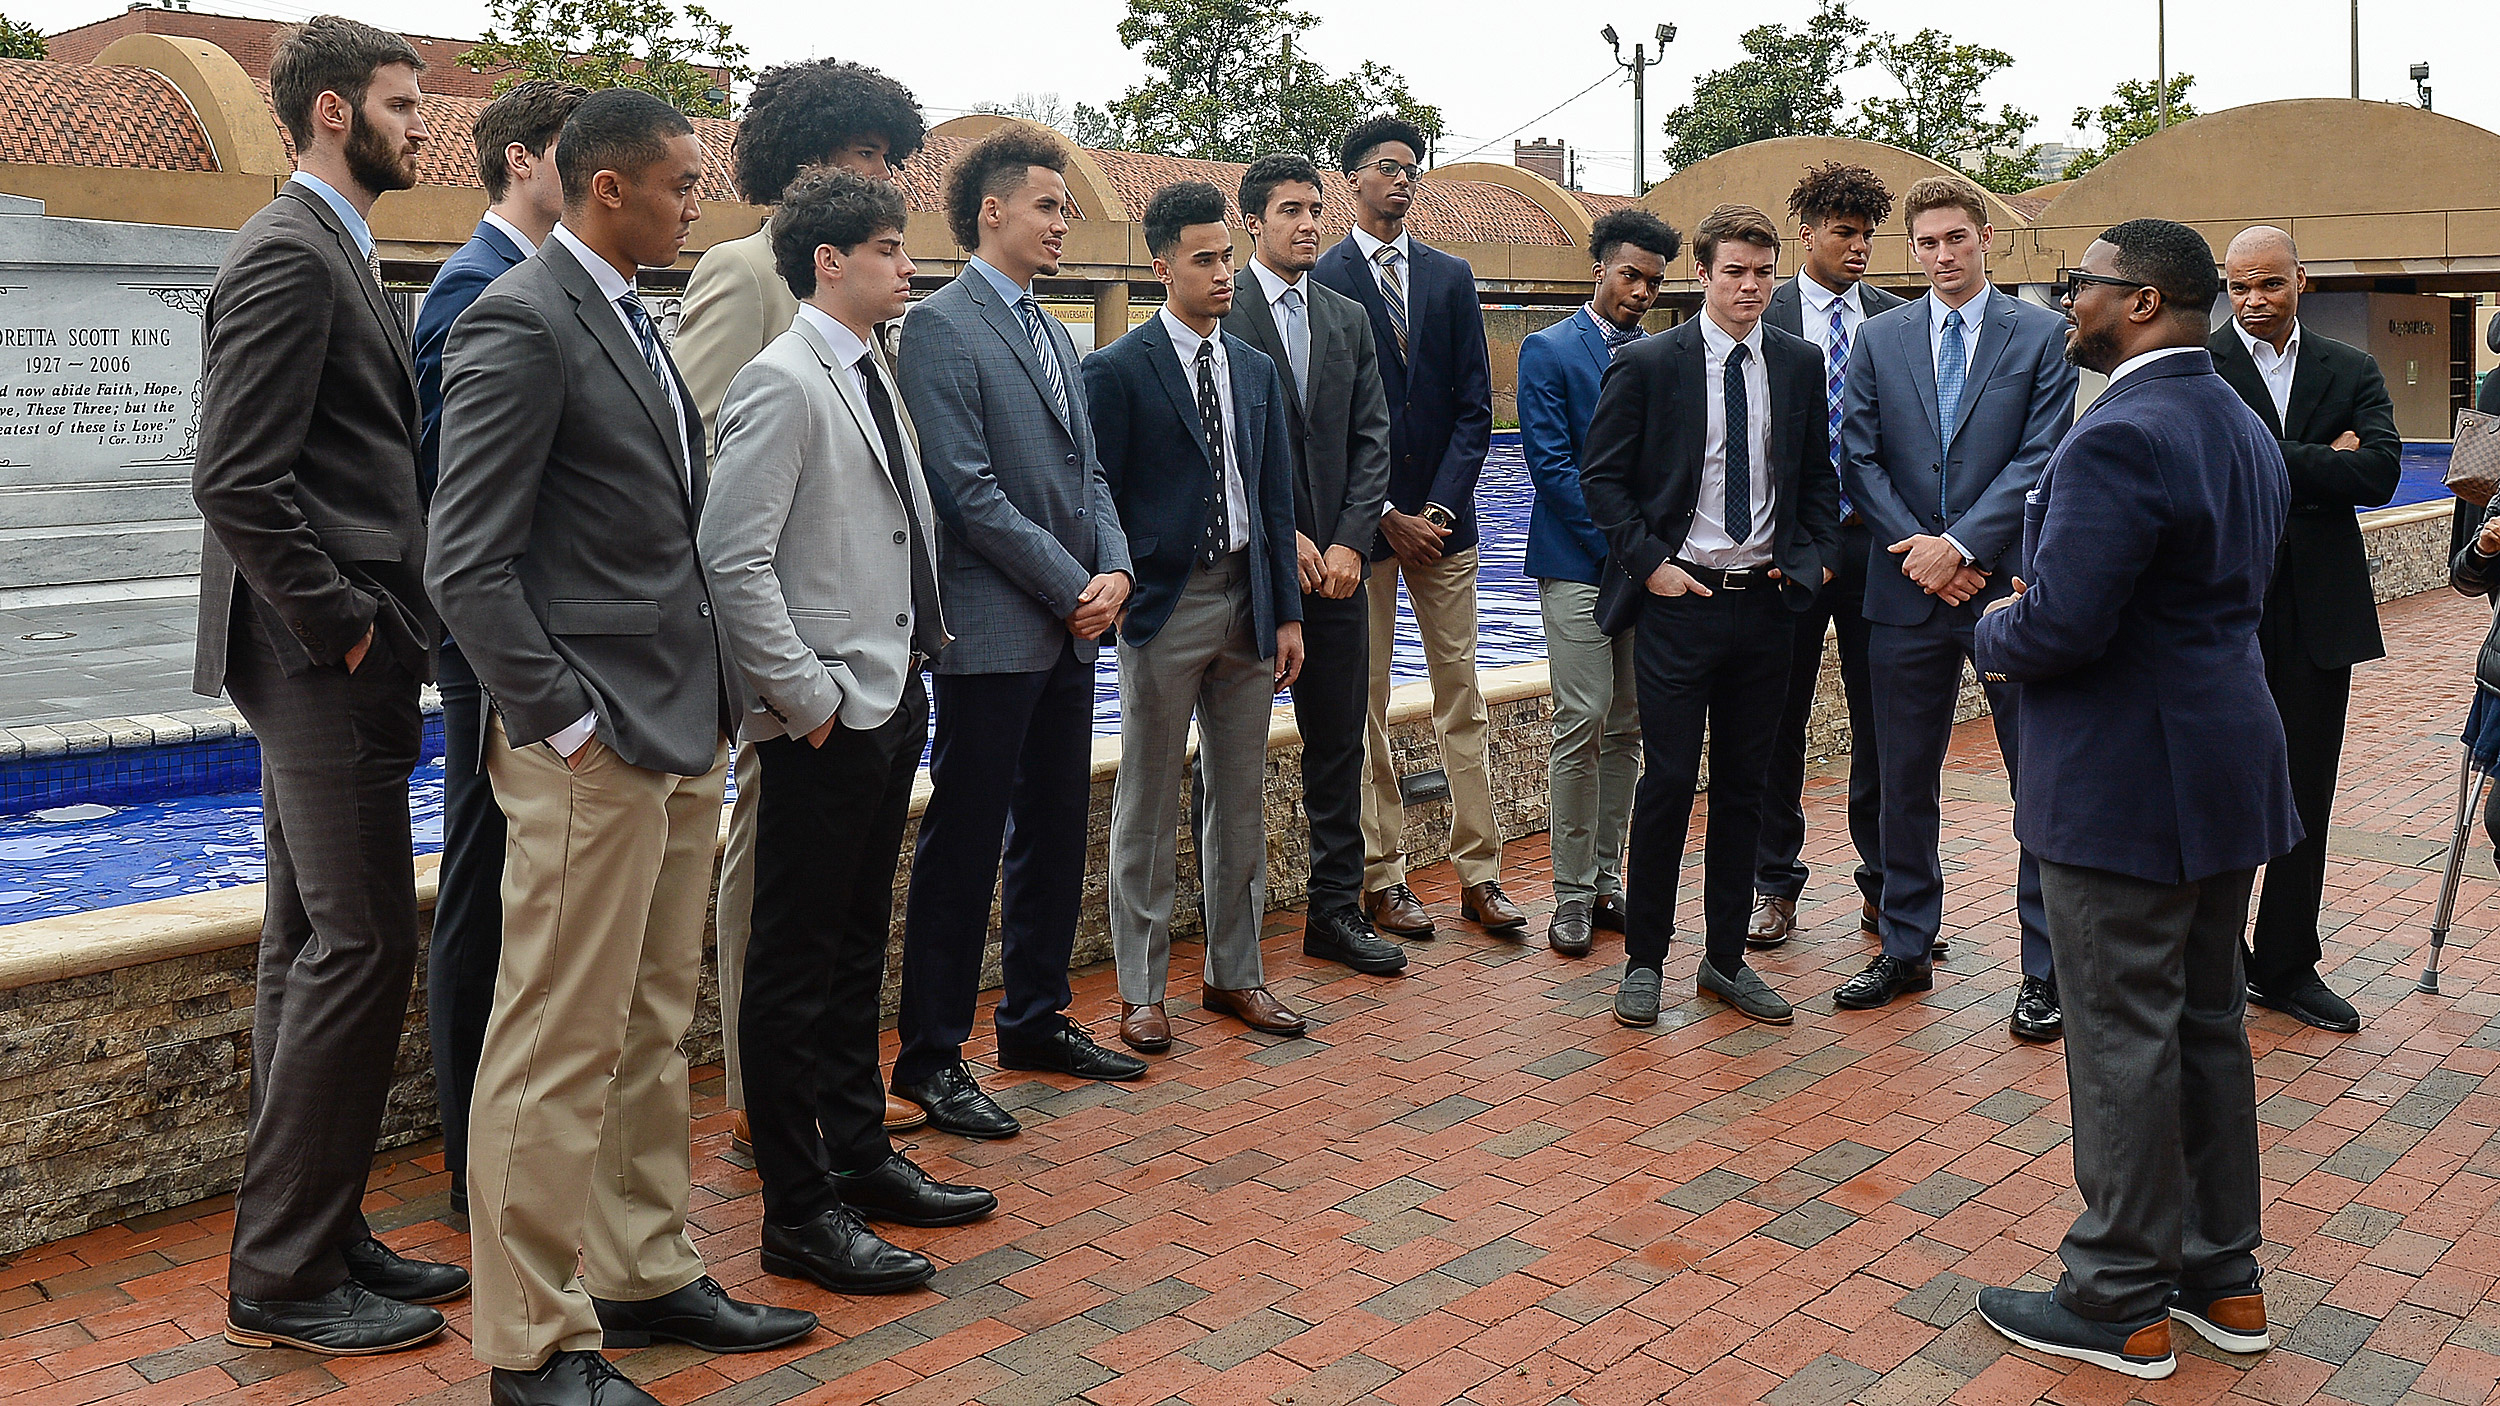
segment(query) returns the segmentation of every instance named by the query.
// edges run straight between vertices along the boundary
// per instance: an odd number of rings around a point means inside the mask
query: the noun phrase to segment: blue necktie
[[[1722,526],[1732,544],[1740,547],[1752,536],[1752,510],[1750,500],[1750,448],[1748,396],[1743,372],[1750,348],[1740,342],[1731,349],[1724,364],[1723,387],[1725,431],[1725,476]]]
[[[1958,309],[1949,310],[1943,325],[1943,336],[1938,358],[1937,371],[1940,449],[1949,451],[1967,370],[1962,318]],[[1939,470],[1940,517],[1949,517],[1949,497],[1946,490],[1946,472],[1940,461]]]
[[[1842,429],[1845,382],[1850,346],[1843,319],[1846,303],[1836,299],[1833,304],[1827,351],[1827,422],[1830,459],[1836,478],[1840,475],[1843,459]],[[1844,520],[1854,511],[1843,490],[1840,500],[1840,515]]]

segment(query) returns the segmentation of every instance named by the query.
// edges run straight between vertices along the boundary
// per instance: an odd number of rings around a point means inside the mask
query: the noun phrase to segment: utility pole
[[[2350,0],[2350,95],[2355,101],[2361,98],[2360,22],[2359,7],[2360,0]]]
[[[2170,105],[2166,75],[2166,0],[2157,0],[2157,61],[2158,127],[2165,130],[2169,120]]]
[[[1673,23],[1662,23],[1655,27],[1654,36],[1659,52],[1654,56],[1649,55],[1642,43],[1636,41],[1634,53],[1628,61],[1622,56],[1617,31],[1610,23],[1601,30],[1601,36],[1611,47],[1617,64],[1631,72],[1633,83],[1633,119],[1634,123],[1633,170],[1634,198],[1646,194],[1645,159],[1648,136],[1645,117],[1645,75],[1647,69],[1663,61],[1665,47],[1675,39],[1676,27]]]

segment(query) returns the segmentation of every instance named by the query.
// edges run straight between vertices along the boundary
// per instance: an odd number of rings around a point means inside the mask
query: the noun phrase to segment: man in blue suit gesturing
[[[2257,1128],[2241,943],[2255,870],[2300,840],[2282,730],[2257,637],[2290,501],[2290,482],[2275,434],[2218,374],[2204,343],[2218,283],[2211,250],[2192,228],[2162,220],[2132,220],[2104,232],[2063,284],[2074,322],[2069,356],[2111,380],[2055,454],[2023,514],[2027,587],[1993,604],[1972,637],[1983,679],[2019,686],[2023,701],[2017,835],[2036,860],[2071,1024],[2065,1053],[2074,1115],[2074,1171],[2086,1207],[2059,1249],[2066,1268],[2054,1291],[1980,1290],[1980,1315],[2014,1342],[2146,1379],[2171,1375],[2173,1319],[2229,1352],[2261,1352],[2270,1342],[2255,1253],[2261,1238]]]
[[[1834,993],[1841,1009],[1873,1009],[1932,985],[1932,956],[1941,954],[1940,780],[1974,624],[1984,606],[2010,589],[2025,499],[2072,417],[2077,375],[2063,357],[2063,318],[1990,286],[1983,268],[1992,233],[1983,193],[1963,177],[1938,176],[1914,184],[1902,202],[1913,251],[1932,283],[1927,296],[1868,320],[1849,364],[1843,416],[1843,485],[1881,552],[1871,558],[1863,597],[1880,769],[1882,954]],[[2018,1039],[2058,1039],[2060,1020],[2034,864],[2023,856],[2017,886],[2024,980],[2011,1024]],[[1990,688],[1995,728],[2010,771],[2019,757],[2016,694]]]

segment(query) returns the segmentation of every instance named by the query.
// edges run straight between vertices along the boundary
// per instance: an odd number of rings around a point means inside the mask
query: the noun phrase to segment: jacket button
[[[1071,454],[1066,457],[1066,464],[1073,466],[1079,464],[1079,458],[1076,454]]]
[[[903,530],[898,530],[893,533],[893,542],[897,544],[902,544],[906,542],[907,538],[907,533]]]
[[[1083,519],[1086,515],[1086,510],[1082,508],[1075,509],[1075,516]]]
[[[699,615],[704,618],[709,618],[712,614],[712,610],[708,601],[699,605]]]
[[[904,627],[908,625],[908,614],[898,614],[895,618],[895,623],[897,627]]]

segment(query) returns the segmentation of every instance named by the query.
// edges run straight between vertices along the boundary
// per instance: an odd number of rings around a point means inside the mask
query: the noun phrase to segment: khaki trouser
[[[1608,637],[1598,628],[1593,609],[1600,587],[1566,579],[1544,579],[1537,582],[1547,647],[1552,709],[1552,743],[1549,764],[1549,827],[1554,891],[1557,902],[1620,894],[1629,817],[1643,759],[1633,663],[1634,631]]]
[[[755,743],[742,741],[737,747],[734,770],[737,788],[724,847],[714,917],[718,994],[723,1043],[727,1106],[736,1111],[746,1110],[739,1038],[745,955],[750,938],[755,891],[756,834],[761,795],[761,753]]]
[[[668,1294],[705,1273],[685,1230],[690,1171],[688,1069],[679,1047],[691,1024],[727,756],[725,744],[706,776],[686,778],[631,767],[594,737],[571,770],[548,745],[510,746],[498,718],[488,738],[487,769],[508,825],[502,958],[472,1106],[471,1165],[474,1356],[493,1366],[528,1371],[559,1350],[598,1350],[602,1340],[591,1297],[632,1302]]]
[[[1399,577],[1403,577],[1419,630],[1431,687],[1434,726],[1451,797],[1450,859],[1463,886],[1499,878],[1501,851],[1486,756],[1489,715],[1476,675],[1478,551],[1470,549],[1417,569],[1392,558],[1375,564],[1369,586],[1371,686],[1362,817],[1366,851],[1365,890],[1378,891],[1406,881],[1403,803],[1387,731]]]

